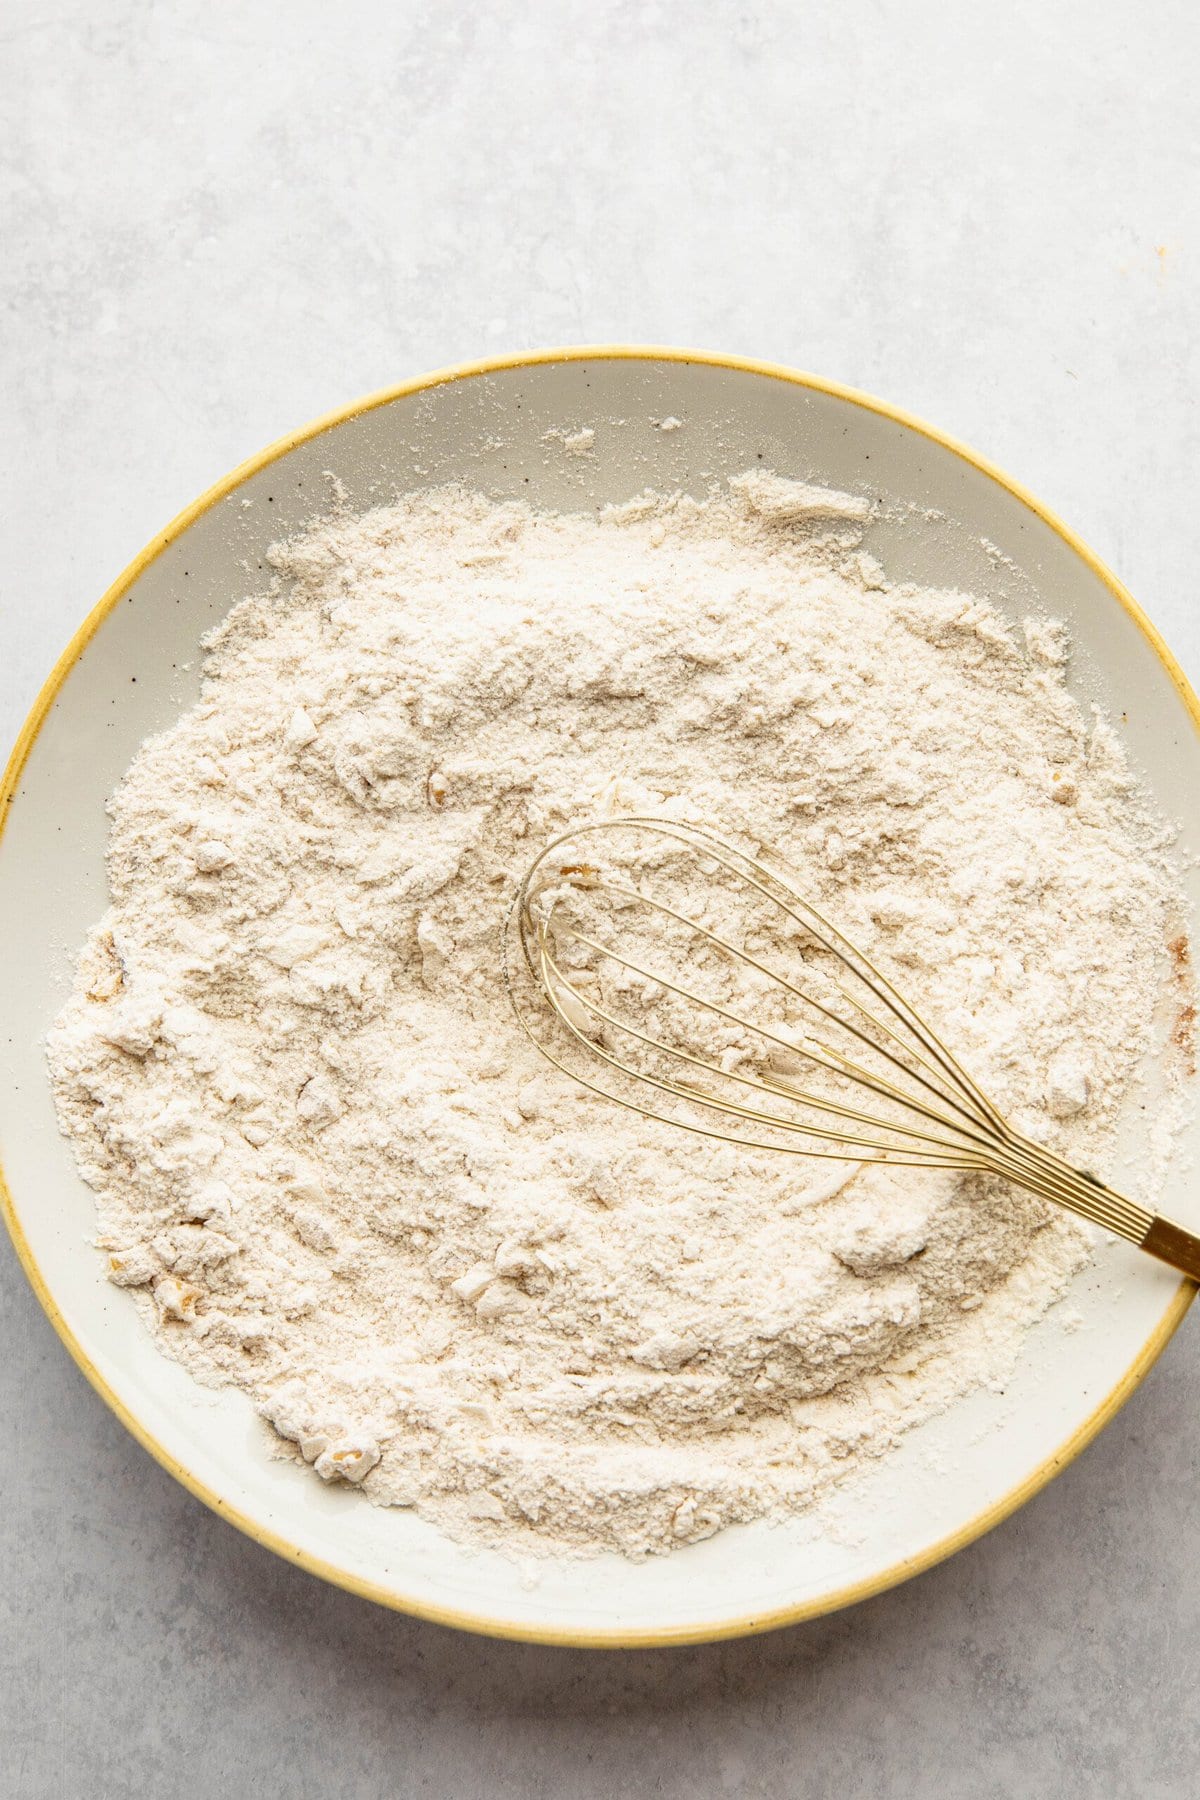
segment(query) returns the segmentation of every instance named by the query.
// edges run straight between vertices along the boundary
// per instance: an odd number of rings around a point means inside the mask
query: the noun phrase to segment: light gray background
[[[1195,568],[1200,187],[1200,27],[1192,0],[1011,0],[999,6],[932,0],[437,3],[6,0],[0,7],[0,281],[3,339],[0,733],[10,740],[61,644],[113,575],[160,525],[226,468],[279,433],[356,394],[455,359],[540,344],[623,339],[691,345],[775,358],[874,390],[979,446],[1065,515],[1129,583],[1196,679],[1200,674]],[[755,1641],[677,1652],[569,1652],[487,1643],[384,1613],[295,1571],[216,1521],[140,1451],[76,1374],[4,1245],[0,1261],[0,1791],[6,1796],[562,1796],[1053,1796],[1187,1796],[1197,1792],[1200,1317],[1190,1318],[1149,1381],[1101,1441],[1015,1520],[923,1579],[838,1617]]]

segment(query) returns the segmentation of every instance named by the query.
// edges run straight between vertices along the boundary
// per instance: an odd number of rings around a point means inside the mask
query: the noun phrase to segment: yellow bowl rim
[[[53,1327],[87,1380],[140,1444],[186,1489],[253,1540],[328,1582],[397,1611],[490,1637],[578,1648],[645,1648],[693,1644],[752,1635],[815,1618],[870,1598],[926,1570],[977,1540],[1028,1501],[1082,1452],[1145,1378],[1191,1305],[1197,1287],[1185,1278],[1126,1373],[1067,1440],[1022,1481],[952,1534],[876,1574],[803,1603],[726,1620],[662,1630],[564,1629],[526,1625],[417,1601],[387,1586],[343,1571],[231,1506],[158,1442],[108,1385],[60,1313],[23,1231],[4,1171],[0,1166],[0,1211],[28,1280]],[[456,364],[379,390],[325,414],[278,439],[236,466],[181,512],[137,554],[85,617],[46,679],[20,731],[0,781],[0,837],[4,830],[22,773],[38,733],[65,680],[102,622],[143,572],[201,516],[245,482],[295,448],[352,419],[414,393],[466,379],[550,363],[619,360],[697,364],[766,376],[841,399],[894,421],[944,447],[1008,491],[1060,537],[1102,581],[1155,650],[1200,733],[1200,702],[1163,638],[1122,583],[1061,519],[997,466],[961,442],[911,414],[856,388],[768,361],[672,347],[619,344],[542,349]]]

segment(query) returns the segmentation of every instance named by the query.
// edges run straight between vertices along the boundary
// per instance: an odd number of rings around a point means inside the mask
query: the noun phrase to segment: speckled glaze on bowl
[[[749,1633],[834,1610],[907,1578],[970,1542],[1039,1490],[1092,1438],[1141,1380],[1189,1306],[1194,1288],[1124,1244],[1108,1243],[1071,1289],[1073,1321],[1058,1307],[1033,1330],[1006,1394],[976,1393],[918,1430],[816,1519],[737,1528],[641,1566],[614,1557],[520,1568],[499,1554],[466,1552],[411,1512],[379,1509],[268,1456],[245,1396],[204,1390],[155,1350],[128,1297],[105,1282],[92,1246],[93,1203],[56,1128],[40,1041],[64,994],[74,950],[104,906],[105,801],[145,735],[173,721],[198,691],[198,639],[247,588],[266,547],[323,506],[331,470],[360,508],[404,489],[452,479],[547,508],[584,509],[652,486],[696,491],[758,462],[786,474],[883,496],[889,505],[868,542],[894,575],[985,590],[1005,606],[1042,602],[1070,625],[1077,647],[1072,681],[1118,720],[1131,754],[1165,812],[1185,821],[1200,783],[1200,708],[1169,652],[1129,596],[1086,548],[1029,495],[969,451],[875,399],[780,367],[675,350],[604,347],[539,353],[441,371],[370,397],[282,439],[219,482],[146,547],[98,603],[50,675],[15,748],[0,789],[0,1018],[0,1154],[6,1223],[37,1296],[84,1373],[142,1444],[189,1489],[259,1542],[349,1590],[425,1617],[495,1635],[578,1645],[665,1645]],[[1200,1228],[1200,1203],[1175,1179],[1160,1200],[1164,1210]],[[589,455],[565,454],[561,437],[586,425],[596,433]]]

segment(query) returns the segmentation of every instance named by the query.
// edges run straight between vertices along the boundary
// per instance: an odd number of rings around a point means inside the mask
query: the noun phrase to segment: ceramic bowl
[[[1078,1452],[1136,1386],[1187,1309],[1193,1289],[1130,1247],[1111,1242],[1030,1335],[1005,1395],[977,1392],[920,1428],[816,1519],[741,1527],[642,1565],[612,1557],[520,1567],[497,1553],[468,1553],[411,1512],[381,1509],[268,1456],[246,1397],[203,1390],[155,1349],[129,1298],[102,1279],[91,1199],[55,1126],[41,1040],[63,997],[76,947],[105,905],[105,801],[146,734],[171,723],[197,693],[199,638],[244,591],[268,544],[301,524],[322,502],[332,470],[361,508],[403,489],[451,479],[546,508],[587,509],[651,486],[697,492],[751,465],[884,497],[890,508],[868,543],[893,575],[984,590],[1007,608],[1041,605],[1067,621],[1077,646],[1072,681],[1110,713],[1160,806],[1190,833],[1191,798],[1200,790],[1200,712],[1177,665],[1127,594],[1086,548],[1029,495],[969,451],[877,400],[786,369],[676,351],[605,348],[539,354],[455,369],[398,386],[297,431],[235,470],[160,533],[99,602],[50,676],[12,756],[0,798],[7,819],[0,847],[0,1138],[7,1222],[31,1282],[65,1344],[99,1392],[151,1453],[197,1495],[258,1541],[321,1576],[383,1603],[481,1632],[574,1644],[656,1645],[752,1632],[829,1611],[908,1577],[979,1536],[1040,1488]],[[1162,1209],[1200,1228],[1200,1202],[1176,1176],[1160,1199]],[[564,455],[561,436],[588,425],[596,435],[588,455]]]

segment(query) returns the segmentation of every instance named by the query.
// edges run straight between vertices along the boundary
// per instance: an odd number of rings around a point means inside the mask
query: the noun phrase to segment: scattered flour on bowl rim
[[[1041,617],[1015,631],[984,598],[896,583],[861,548],[870,505],[755,470],[706,500],[647,495],[596,516],[543,514],[452,488],[415,494],[360,516],[342,508],[272,552],[272,586],[238,604],[209,638],[203,697],[173,728],[145,743],[112,802],[111,909],[90,935],[48,1050],[60,1119],[95,1194],[109,1279],[128,1288],[160,1345],[203,1382],[245,1388],[286,1453],[386,1504],[414,1506],[459,1537],[518,1549],[662,1551],[735,1521],[802,1511],[935,1410],[1011,1368],[1024,1334],[1087,1256],[1087,1233],[1034,1198],[966,1176],[801,1162],[683,1138],[582,1094],[540,1062],[513,1019],[501,981],[497,934],[514,886],[541,842],[586,817],[637,811],[690,817],[772,842],[807,871],[816,896],[898,980],[1022,1129],[1099,1163],[1135,1066],[1153,1049],[1187,1062],[1186,942],[1164,827],[1138,789],[1111,728],[1066,691],[1067,634]]]

